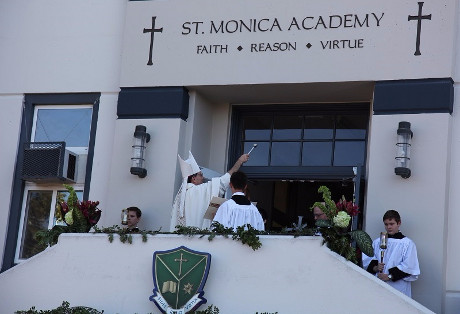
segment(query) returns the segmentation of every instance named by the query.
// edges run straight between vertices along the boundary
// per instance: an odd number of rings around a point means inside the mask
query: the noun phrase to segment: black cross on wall
[[[154,40],[154,36],[155,32],[162,32],[163,30],[163,28],[155,29],[155,24],[156,16],[155,16],[153,17],[152,18],[152,25],[151,29],[147,29],[145,28],[143,29],[143,33],[151,33],[150,43],[149,54],[149,59],[147,65],[153,65],[152,58],[152,53]]]
[[[420,48],[420,43],[421,27],[421,23],[423,19],[431,20],[431,14],[427,15],[422,15],[422,9],[424,2],[418,2],[419,10],[418,9],[418,14],[417,16],[413,16],[409,15],[408,17],[408,21],[415,20],[417,20],[417,26],[416,45],[416,50],[414,54],[415,55],[421,55]]]

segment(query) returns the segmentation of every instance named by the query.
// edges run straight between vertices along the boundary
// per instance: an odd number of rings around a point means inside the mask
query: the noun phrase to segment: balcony
[[[0,313],[13,313],[18,310],[27,310],[34,305],[37,310],[54,309],[64,301],[69,301],[71,306],[88,306],[107,313],[160,313],[154,303],[149,301],[153,288],[152,269],[153,253],[185,246],[193,250],[210,253],[212,257],[208,278],[203,290],[207,302],[198,309],[203,310],[212,304],[218,307],[221,313],[313,313],[434,313],[408,297],[321,245],[321,237],[260,236],[262,247],[255,251],[239,242],[219,236],[210,241],[205,237],[189,237],[181,235],[162,235],[148,236],[148,242],[142,242],[141,235],[133,235],[133,244],[121,243],[116,234],[113,242],[109,243],[107,234],[85,234],[62,234],[58,244],[20,264],[0,274],[0,293],[6,301],[0,303]]]

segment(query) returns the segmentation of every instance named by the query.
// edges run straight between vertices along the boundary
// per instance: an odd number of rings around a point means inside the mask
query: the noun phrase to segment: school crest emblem
[[[196,309],[202,304],[208,301],[203,297],[204,293],[203,288],[206,282],[211,262],[211,255],[208,253],[195,251],[183,246],[167,251],[156,251],[153,255],[153,281],[154,285],[153,294],[149,299],[154,302],[163,313],[172,314],[182,314]]]

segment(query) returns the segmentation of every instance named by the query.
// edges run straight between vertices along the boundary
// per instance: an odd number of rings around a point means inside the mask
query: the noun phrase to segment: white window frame
[[[51,229],[55,224],[54,218],[56,205],[57,193],[61,191],[66,191],[65,186],[58,184],[52,184],[48,185],[38,184],[31,182],[26,182],[23,197],[23,202],[21,208],[21,214],[20,223],[17,242],[14,263],[20,263],[27,260],[19,257],[22,246],[22,241],[24,233],[24,224],[25,222],[29,191],[52,191],[52,196],[50,208],[49,215],[48,229]],[[84,188],[84,184],[74,184],[73,187],[77,192],[83,192]]]

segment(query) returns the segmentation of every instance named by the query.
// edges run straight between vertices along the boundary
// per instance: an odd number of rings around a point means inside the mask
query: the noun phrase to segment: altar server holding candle
[[[387,240],[386,247],[382,242],[382,237],[373,240],[374,256],[370,257],[363,254],[363,267],[369,272],[376,275],[380,279],[386,282],[396,289],[410,297],[411,297],[411,282],[417,280],[420,273],[416,247],[414,242],[400,232],[401,220],[399,213],[394,210],[388,210],[383,217],[384,226],[387,233]],[[383,260],[379,261],[383,256]]]

